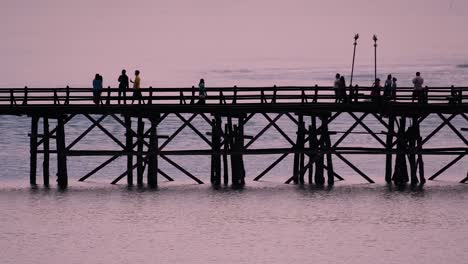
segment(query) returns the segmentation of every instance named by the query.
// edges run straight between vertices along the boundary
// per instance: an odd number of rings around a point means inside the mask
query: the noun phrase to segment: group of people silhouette
[[[118,78],[118,84],[119,82],[118,91],[118,104],[120,104],[122,98],[125,105],[127,100],[126,92],[129,88],[131,83],[133,84],[133,88],[132,105],[136,99],[141,103],[142,101],[142,95],[140,90],[141,84],[140,71],[138,70],[135,71],[135,76],[134,80],[128,78],[126,72],[125,68],[121,73],[121,74]],[[92,83],[93,87],[93,100],[95,104],[100,104],[101,100],[101,95],[103,87],[103,78],[100,74],[96,74],[94,79]]]
[[[126,104],[127,98],[126,93],[132,82],[133,88],[132,104],[137,100],[139,104],[144,103],[142,99],[140,70],[136,70],[134,80],[128,78],[125,68],[118,78],[118,104],[120,104],[122,99],[125,105]],[[375,102],[390,101],[396,101],[397,78],[396,78],[389,74],[385,82],[384,87],[381,86],[381,80],[377,78],[372,86],[370,95],[371,101]],[[354,98],[357,99],[357,89],[352,87],[349,90],[349,94],[347,94],[347,90],[345,77],[338,73],[336,73],[333,87],[335,94],[335,103],[344,103],[351,102]],[[423,102],[425,97],[425,89],[423,88],[424,80],[421,76],[421,72],[417,72],[416,75],[412,81],[414,88],[412,96],[413,101]],[[101,104],[101,95],[103,88],[103,78],[98,72],[92,82],[93,100],[95,104]],[[199,88],[199,99],[198,104],[205,104],[207,93],[204,79],[200,79],[198,86]],[[381,96],[381,92],[383,89],[383,96]]]
[[[390,74],[389,73],[383,87],[381,85],[381,80],[378,78],[376,78],[371,88],[370,98],[372,102],[391,101],[396,101],[397,79]],[[334,85],[333,86],[335,94],[335,103],[343,103],[350,102],[353,98],[357,98],[356,92],[357,92],[355,87],[350,87],[348,96],[346,92],[347,88],[346,86],[345,77],[337,73],[335,77]],[[413,103],[416,99],[419,102],[423,102],[425,99],[425,89],[423,88],[424,80],[421,76],[421,72],[417,72],[415,77],[413,78],[412,82],[414,86],[412,97]],[[383,96],[381,96],[381,92],[383,89]]]
[[[118,85],[118,104],[120,104],[122,100],[124,104],[126,104],[127,98],[126,93],[129,88],[131,82],[133,85],[133,92],[131,105],[137,100],[139,104],[144,103],[142,96],[141,89],[141,82],[140,71],[138,70],[135,71],[135,76],[134,80],[129,79],[124,68],[118,78],[119,87]],[[94,78],[92,83],[93,89],[92,87],[93,95],[93,100],[95,104],[101,104],[101,96],[103,88],[103,77],[97,73]],[[205,104],[205,99],[207,95],[204,79],[200,79],[199,84],[199,99],[198,104]]]

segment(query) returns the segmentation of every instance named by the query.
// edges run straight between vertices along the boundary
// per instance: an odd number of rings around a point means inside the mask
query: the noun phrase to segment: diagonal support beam
[[[110,138],[116,143],[124,150],[126,149],[125,145],[122,143],[113,135],[105,128],[100,124],[93,118],[88,114],[84,114],[85,118],[86,117],[92,122],[99,128]]]
[[[430,180],[433,180],[443,173],[444,172],[455,164],[465,156],[466,155],[465,153],[458,156],[445,166],[437,172],[432,176],[428,179]]]
[[[104,162],[93,170],[86,175],[79,179],[80,182],[82,182],[84,181],[96,173],[100,170],[107,166],[107,165],[111,163],[119,157],[119,155],[114,155],[116,156],[113,156],[109,159]]]
[[[452,125],[450,121],[447,120],[442,114],[438,113],[438,115],[443,121],[446,125],[450,127],[450,128],[465,144],[466,145],[468,146],[468,140]]]
[[[185,124],[189,127],[202,139],[203,139],[211,148],[212,144],[201,132],[188,121],[180,114],[178,113],[176,113],[176,116]]]
[[[197,115],[195,112],[187,121],[187,123],[185,123],[180,126],[159,148],[159,151],[163,150],[178,134],[188,125],[186,124],[192,121]]]
[[[258,134],[245,145],[245,149],[246,149],[250,146],[268,130],[273,124],[275,122],[280,119],[283,114],[279,114],[271,121],[269,121],[269,124],[262,129]]]
[[[270,171],[285,158],[291,153],[285,153],[282,155],[269,166],[262,172],[256,177],[255,177],[254,181],[258,181]]]
[[[357,120],[359,121],[355,121],[353,125],[338,139],[332,147],[332,149],[335,149],[350,133],[356,128],[360,121],[361,122],[368,114],[369,113],[365,113]]]
[[[69,145],[66,149],[69,150],[74,146],[90,132],[99,124],[108,116],[106,115],[102,115],[96,122],[98,123],[93,123],[79,136],[71,143]]]
[[[427,142],[439,131],[446,125],[446,122],[442,122],[439,126],[430,133],[426,138],[422,140],[422,145],[423,145]],[[448,122],[452,120],[455,116],[457,114],[452,114],[448,119],[444,119]]]
[[[365,130],[373,137],[383,146],[386,147],[386,146],[385,142],[376,135],[365,123],[358,119],[356,115],[354,113],[350,112],[348,112]]]
[[[336,153],[335,154],[335,155],[348,165],[351,168],[361,176],[366,179],[369,183],[376,183],[373,180],[360,170],[353,164],[348,160],[341,155],[342,154]]]
[[[77,116],[74,114],[72,114],[68,116],[64,119],[64,125],[68,123],[74,116]],[[49,138],[53,136],[57,131],[57,127],[56,127],[53,129],[48,133],[49,137]],[[43,143],[45,139],[43,137],[42,139],[38,141],[37,145],[38,147]]]
[[[164,155],[160,155],[161,159],[162,158],[170,164],[192,179],[199,184],[204,184],[203,182],[192,174],[176,163]]]
[[[293,147],[295,144],[295,142],[290,138],[289,137],[276,123],[277,122],[273,122],[273,121],[267,114],[263,113],[262,114],[274,127]]]

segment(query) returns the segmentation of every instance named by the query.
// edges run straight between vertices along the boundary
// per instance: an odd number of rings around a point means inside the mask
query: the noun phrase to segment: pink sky
[[[375,32],[379,37],[379,63],[412,63],[415,59],[451,58],[468,59],[468,35],[465,30],[468,23],[468,2],[463,0],[395,0],[391,1],[377,0],[308,0],[271,1],[263,0],[250,1],[242,0],[166,0],[162,1],[150,0],[125,1],[119,0],[3,0],[0,12],[0,30],[2,37],[0,44],[0,57],[2,61],[0,86],[21,86],[26,83],[38,86],[70,84],[75,85],[87,85],[88,80],[96,71],[108,76],[114,74],[124,67],[129,69],[140,68],[152,74],[149,81],[163,80],[169,82],[180,83],[180,77],[174,72],[223,67],[253,65],[269,60],[284,64],[294,64],[301,60],[308,63],[349,64],[352,48],[352,35],[357,32],[361,34],[358,50],[358,62],[371,65],[373,53],[371,37]]]

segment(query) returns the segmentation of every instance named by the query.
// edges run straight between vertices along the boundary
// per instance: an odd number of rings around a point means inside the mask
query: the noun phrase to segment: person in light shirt
[[[141,79],[140,76],[140,72],[141,71],[137,70],[135,72],[135,80],[130,80],[131,83],[133,83],[133,88],[134,90],[132,103],[132,105],[137,98],[139,103],[139,105],[142,101],[142,95],[140,90],[141,86],[140,88]]]

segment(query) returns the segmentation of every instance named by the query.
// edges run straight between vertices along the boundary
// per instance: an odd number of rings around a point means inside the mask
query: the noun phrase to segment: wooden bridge
[[[333,89],[329,87],[274,87],[237,87],[207,88],[208,95],[204,104],[199,101],[197,88],[151,88],[140,89],[142,95],[131,105],[133,91],[127,91],[127,96],[118,96],[118,89],[109,88],[104,89],[98,104],[93,103],[92,89],[68,88],[52,89],[48,88],[0,89],[0,115],[28,115],[31,119],[30,146],[30,184],[37,185],[37,165],[38,155],[43,155],[43,185],[50,185],[49,155],[57,155],[57,182],[59,187],[66,188],[68,184],[67,157],[76,156],[109,156],[107,160],[79,180],[84,181],[120,157],[127,157],[126,171],[116,176],[113,185],[126,177],[127,185],[133,185],[135,168],[137,185],[143,185],[146,177],[147,186],[156,187],[160,176],[172,182],[173,178],[158,166],[158,160],[163,160],[199,184],[204,183],[186,168],[171,158],[178,155],[190,156],[205,155],[211,156],[211,184],[216,185],[231,183],[234,187],[244,185],[247,173],[243,161],[250,155],[280,155],[273,163],[267,165],[253,180],[257,181],[262,178],[289,155],[294,156],[290,178],[285,181],[301,184],[307,182],[322,185],[344,179],[334,168],[332,159],[339,159],[370,183],[375,181],[345,157],[351,155],[385,155],[385,180],[397,184],[425,182],[423,158],[427,155],[447,155],[456,157],[428,179],[434,179],[468,155],[468,141],[464,135],[468,125],[468,88],[451,87],[425,88],[422,98],[415,102],[412,96],[412,88],[398,88],[395,98],[370,97],[370,88],[356,86],[349,89],[346,103],[336,103]],[[77,150],[73,147],[95,128],[104,132],[116,145],[117,149],[101,149],[97,146],[87,150]],[[200,149],[168,150],[168,146],[184,128],[189,128],[210,148]],[[425,144],[444,127],[448,127],[463,143],[456,147],[430,148]],[[373,147],[355,146],[346,148],[341,144],[359,126],[378,143]],[[258,141],[272,127],[290,147],[279,148],[269,147],[253,148],[252,144]],[[71,141],[66,141],[66,124],[80,114],[93,123]],[[171,135],[161,135],[160,128],[168,116],[176,116],[180,121],[180,126]],[[125,129],[124,142],[101,124],[106,117]],[[347,114],[352,121],[346,131],[334,131],[329,128],[338,117]],[[427,135],[422,138],[420,130],[429,116],[436,116],[441,122]],[[257,115],[267,120],[267,125],[258,132],[248,131],[248,123]],[[295,125],[296,135],[291,138],[277,121],[282,117],[289,119]],[[366,123],[366,117],[373,117],[384,127],[384,131],[373,131]],[[193,125],[193,120],[200,116],[211,132],[203,133]],[[456,116],[465,121],[463,128],[456,128],[451,122]],[[55,148],[51,149],[51,139],[56,141]],[[468,176],[460,182],[468,182]]]

